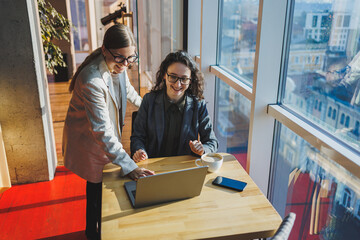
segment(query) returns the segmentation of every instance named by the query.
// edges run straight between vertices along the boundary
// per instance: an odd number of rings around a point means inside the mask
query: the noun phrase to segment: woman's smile
[[[174,83],[170,82],[167,78],[169,77],[165,74],[164,78],[166,85],[167,93],[167,97],[168,95],[169,99],[175,102],[179,101],[184,95],[189,86],[181,83],[180,79],[179,79]],[[167,74],[171,74],[173,76],[177,76],[183,78],[188,78],[191,76],[191,72],[189,68],[185,65],[181,63],[177,62],[175,62],[169,66],[167,70]]]
[[[180,87],[171,86],[172,89],[176,92],[180,92],[184,89],[181,87]]]

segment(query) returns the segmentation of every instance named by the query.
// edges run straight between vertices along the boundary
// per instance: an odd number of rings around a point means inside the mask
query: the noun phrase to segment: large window
[[[236,76],[241,76],[247,83],[251,85],[253,81],[253,77],[255,58],[255,53],[257,30],[258,15],[259,5],[259,1],[249,0],[222,0],[220,6],[219,50],[219,57],[218,64]]]
[[[249,127],[251,108],[251,89],[253,82],[255,62],[255,56],[259,7],[259,1],[249,0],[221,0],[218,7],[219,11],[218,53],[216,62],[218,66],[211,71],[221,78],[216,79],[216,89],[214,126],[216,135],[219,140],[219,151],[231,153],[235,156],[245,169],[249,170],[249,166],[247,162],[247,156],[249,133]]]
[[[245,0],[232,0],[212,1],[202,1],[203,13],[201,44],[208,47],[213,40],[211,32],[217,32],[218,38],[217,61],[208,60],[210,48],[202,48],[201,57],[201,68],[207,75],[207,81],[211,83],[214,74],[217,78],[215,88],[209,90],[216,92],[214,126],[221,145],[219,150],[231,153],[234,149],[240,150],[243,143],[247,143],[247,159],[246,168],[255,182],[269,198],[283,218],[290,212],[297,212],[297,219],[290,239],[355,239],[359,236],[360,162],[360,52],[360,0],[275,0],[267,1]],[[206,24],[210,20],[203,14],[218,2],[218,29],[210,30],[215,24]],[[242,129],[248,121],[248,140],[240,142]]]
[[[275,118],[302,134],[299,136],[284,125],[280,124],[275,138],[272,181],[270,194],[272,202],[281,215],[285,216],[290,212],[296,212],[297,218],[290,239],[356,239],[360,234],[360,222],[357,216],[357,202],[360,197],[359,187],[360,181],[354,170],[349,168],[345,162],[349,160],[357,162],[360,150],[358,124],[360,116],[360,97],[359,93],[360,83],[360,27],[358,23],[360,6],[360,1],[319,0],[317,1],[295,0],[289,13],[290,23],[285,49],[284,80],[282,86],[283,91],[279,101],[285,110],[297,120],[281,119],[275,114]],[[340,146],[347,151],[357,154],[356,158],[350,159],[344,154],[334,155],[330,153],[339,151]],[[326,147],[321,146],[317,142],[327,141]],[[302,137],[311,139],[311,144]],[[308,131],[310,125],[315,131]],[[327,138],[332,140],[321,140]]]
[[[281,124],[280,139],[276,149],[276,164],[274,167],[274,188],[272,191],[272,203],[279,212],[286,215],[290,212],[296,212],[296,221],[289,239],[354,239],[360,236],[360,222],[357,217],[358,213],[357,203],[360,198],[359,185],[360,187],[360,179],[354,176],[342,167],[320,152],[299,136]]]
[[[360,147],[359,134],[356,123],[360,120],[360,47],[359,43],[360,27],[358,20],[360,16],[360,1],[331,1],[311,1],[303,1],[297,0],[295,4],[291,29],[291,38],[286,77],[286,87],[282,103],[314,123],[320,126],[359,151]],[[314,24],[321,18],[321,24]]]

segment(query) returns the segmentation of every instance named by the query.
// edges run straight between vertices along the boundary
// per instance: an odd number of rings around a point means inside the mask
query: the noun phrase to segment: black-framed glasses
[[[168,81],[171,83],[175,83],[179,80],[181,84],[186,85],[190,84],[191,78],[182,77],[174,76],[176,75],[171,75],[166,72],[166,73],[168,77]]]
[[[106,48],[108,51],[113,57],[115,62],[118,63],[124,63],[125,61],[125,60],[130,64],[135,62],[138,58],[138,56],[137,55],[133,55],[128,57],[127,58],[121,55],[114,55],[110,50]]]

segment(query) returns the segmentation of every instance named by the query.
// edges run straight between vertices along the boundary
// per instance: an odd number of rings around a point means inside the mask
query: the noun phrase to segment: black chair
[[[287,240],[290,234],[295,221],[296,215],[295,213],[290,212],[289,215],[284,218],[281,224],[275,234],[271,239],[272,240]]]

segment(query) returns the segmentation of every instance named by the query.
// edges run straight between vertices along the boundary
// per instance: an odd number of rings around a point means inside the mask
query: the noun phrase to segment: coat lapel
[[[189,144],[184,142],[186,140],[186,136],[187,136],[190,130],[190,126],[193,124],[191,123],[193,116],[193,101],[192,97],[188,96],[186,96],[186,101],[183,114],[183,118],[182,123],[180,137],[178,152],[179,153],[181,152],[183,145],[182,143],[187,144]]]
[[[157,96],[155,100],[155,121],[157,121],[153,124],[156,126],[156,129],[155,129],[158,141],[157,152],[160,152],[161,145],[163,137],[165,124],[164,102],[164,101],[164,94],[163,92]]]
[[[102,59],[99,66],[99,70],[105,83],[107,86],[111,97],[113,101],[117,108],[118,110],[119,108],[119,107],[116,100],[115,95],[114,88],[112,82],[112,78],[110,74],[107,66],[105,60]]]
[[[116,107],[116,109],[119,109],[119,107],[115,97],[115,93],[113,88],[112,79],[105,61],[102,55],[100,55],[100,57],[99,70],[103,80],[108,88],[111,99],[113,103]],[[116,110],[116,116],[118,120],[118,130],[119,136],[121,136],[122,128],[122,121],[119,111]]]

